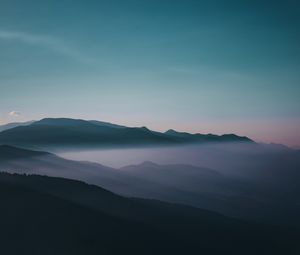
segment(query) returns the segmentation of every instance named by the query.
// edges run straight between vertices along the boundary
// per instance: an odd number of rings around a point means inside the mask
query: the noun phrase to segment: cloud
[[[21,115],[21,113],[17,111],[12,111],[7,114],[10,116],[17,117]]]
[[[23,32],[13,31],[0,30],[0,40],[12,40],[17,41],[31,45],[41,46],[49,49],[62,55],[73,58],[74,59],[81,62],[90,62],[90,59],[85,56],[78,51],[74,49],[69,46],[62,40],[55,37],[50,36],[46,35],[39,35],[28,33]]]

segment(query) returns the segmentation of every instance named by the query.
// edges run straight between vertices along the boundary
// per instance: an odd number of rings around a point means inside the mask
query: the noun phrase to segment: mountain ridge
[[[19,146],[25,146],[36,147],[40,149],[51,147],[64,147],[89,146],[93,147],[126,146],[145,146],[168,145],[174,145],[198,143],[217,142],[248,142],[255,143],[247,137],[238,136],[233,134],[217,135],[211,135],[180,133],[173,130],[173,132],[168,131],[164,133],[150,130],[146,127],[127,127],[105,122],[95,121],[88,121],[79,119],[61,118],[45,118],[25,126],[18,126],[0,132],[0,144],[7,144]]]

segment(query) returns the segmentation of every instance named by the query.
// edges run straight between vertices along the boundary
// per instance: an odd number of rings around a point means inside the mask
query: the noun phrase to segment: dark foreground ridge
[[[96,186],[88,185],[82,182],[59,178],[0,173],[0,227],[1,254],[16,254],[65,254],[195,254],[296,254],[300,251],[298,242],[299,232],[292,229],[246,222],[225,217],[215,213],[186,206],[165,203],[152,200],[130,199],[119,196]]]

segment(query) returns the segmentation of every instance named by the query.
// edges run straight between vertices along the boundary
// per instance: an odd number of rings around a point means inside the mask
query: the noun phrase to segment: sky
[[[300,147],[300,1],[251,1],[151,0],[109,0],[105,1],[49,0],[0,0],[0,124],[39,119],[46,117],[65,117],[102,120],[132,126],[144,126],[161,131],[172,129],[204,133],[234,133],[247,136],[260,142],[271,142]]]

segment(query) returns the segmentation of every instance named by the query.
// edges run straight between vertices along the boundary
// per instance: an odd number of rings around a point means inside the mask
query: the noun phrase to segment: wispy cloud
[[[91,60],[86,56],[81,53],[77,50],[73,48],[68,45],[62,40],[58,38],[46,35],[40,35],[23,32],[15,31],[0,30],[0,40],[13,40],[32,45],[41,46],[49,49],[62,55],[73,58],[74,59],[81,62],[90,62]]]
[[[17,117],[21,115],[21,113],[17,111],[12,111],[8,113],[8,115],[13,117]]]

